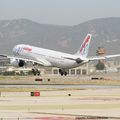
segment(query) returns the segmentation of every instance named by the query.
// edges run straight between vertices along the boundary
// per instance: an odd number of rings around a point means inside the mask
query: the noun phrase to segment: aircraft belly
[[[80,66],[86,63],[86,62],[79,63],[79,64],[74,61],[70,60],[71,61],[66,60],[68,61],[60,62],[62,63],[58,64],[58,67],[66,69],[69,69],[74,68]]]
[[[55,67],[62,68],[72,68],[77,66],[78,64],[77,65],[75,61],[67,60],[59,60],[61,61],[57,61],[51,64],[54,64]]]
[[[64,64],[62,68],[69,68],[67,69],[72,68],[79,66],[77,65],[79,64],[74,63],[68,63]]]

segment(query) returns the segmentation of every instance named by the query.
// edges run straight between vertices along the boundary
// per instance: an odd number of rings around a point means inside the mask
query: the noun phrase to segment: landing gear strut
[[[59,74],[60,72],[61,76],[65,75],[66,77],[67,73],[64,69],[59,69]]]
[[[35,65],[32,69],[32,71],[34,75],[38,75],[39,76],[40,75],[40,71],[38,70],[36,66]]]

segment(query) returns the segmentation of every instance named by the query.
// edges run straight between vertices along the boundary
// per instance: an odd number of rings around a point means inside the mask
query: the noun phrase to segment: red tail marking
[[[85,46],[88,41],[89,43],[90,37],[91,36],[88,36],[82,46],[80,50],[81,53],[82,51]]]
[[[22,48],[27,51],[32,51],[32,48],[26,47]]]

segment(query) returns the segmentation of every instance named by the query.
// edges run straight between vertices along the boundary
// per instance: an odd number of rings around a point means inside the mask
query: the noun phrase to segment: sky
[[[120,0],[0,0],[0,20],[7,20],[23,18],[32,20],[38,22],[42,24],[46,24],[65,25],[76,25],[86,21],[98,18],[111,17],[120,17]]]

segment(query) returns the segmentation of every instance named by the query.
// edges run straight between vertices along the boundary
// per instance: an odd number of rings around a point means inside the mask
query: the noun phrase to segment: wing
[[[33,63],[38,64],[42,66],[44,66],[48,67],[53,65],[48,61],[45,59],[38,59],[36,60],[30,59],[19,57],[9,56],[2,54],[0,54],[1,57],[5,57],[10,59],[21,60],[25,61],[26,62],[33,62],[31,63],[35,64]]]
[[[120,57],[120,54],[115,54],[117,55],[112,55],[100,56],[96,56],[88,58],[89,60],[89,61],[102,60],[103,60],[116,57]]]
[[[87,61],[86,62],[90,60],[86,58],[80,58],[76,57],[72,58],[73,57],[69,58],[71,57],[62,57],[69,60],[72,60],[79,64],[83,62],[83,61]]]

